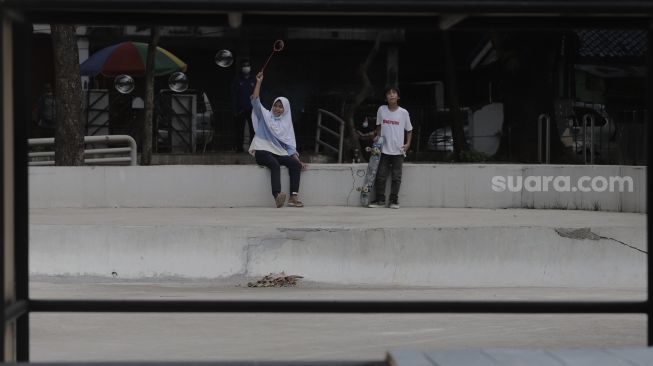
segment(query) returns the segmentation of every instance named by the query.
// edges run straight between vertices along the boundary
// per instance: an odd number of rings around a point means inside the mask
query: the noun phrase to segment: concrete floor
[[[348,314],[344,315],[293,314],[112,314],[32,313],[31,318],[31,361],[165,361],[285,360],[382,360],[389,349],[465,349],[498,347],[535,348],[629,347],[644,346],[646,341],[646,318],[642,315],[518,315],[449,314],[429,315]],[[222,282],[156,283],[60,278],[37,278],[30,283],[31,298],[41,299],[312,299],[393,300],[641,300],[645,298],[645,289],[562,288],[393,288],[335,287],[311,283],[302,283],[296,288],[246,288],[247,278],[234,278]]]
[[[646,344],[646,317],[642,315],[581,315],[385,314],[157,314],[31,313],[31,361],[165,361],[290,360],[383,360],[389,350],[419,349],[538,348],[639,347]],[[515,230],[566,228],[604,228],[610,224],[619,228],[620,242],[611,241],[609,245],[640,257],[644,242],[622,237],[641,232],[645,226],[646,215],[601,212],[538,210],[420,209],[384,210],[332,207],[308,208],[300,210],[251,209],[30,209],[30,224],[43,231],[42,243],[36,242],[37,235],[30,235],[33,256],[40,247],[44,263],[68,263],[70,257],[58,260],[53,231],[58,226],[90,226],[89,233],[98,233],[91,226],[172,228],[187,227],[197,231],[205,227],[244,227],[257,229],[296,228],[338,228],[345,229],[388,228],[465,229],[499,227]],[[502,287],[462,288],[338,286],[302,281],[296,288],[247,288],[252,278],[229,277],[217,281],[153,279],[148,282],[120,277],[57,277],[46,271],[46,276],[31,278],[30,297],[37,299],[183,299],[352,300],[548,300],[554,301],[597,300],[629,301],[646,299],[645,287],[623,288]],[[107,255],[98,252],[84,260],[105,261]],[[62,252],[76,254],[89,245],[81,246]],[[626,248],[621,242],[632,244],[637,248]],[[61,236],[68,243],[75,236]]]

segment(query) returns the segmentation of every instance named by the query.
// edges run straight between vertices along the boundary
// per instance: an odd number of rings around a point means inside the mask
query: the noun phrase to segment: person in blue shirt
[[[255,78],[251,74],[251,67],[249,60],[242,60],[240,71],[234,81],[232,86],[234,123],[234,134],[233,147],[236,152],[243,152],[244,132],[247,127],[249,130],[249,137],[252,138],[254,134],[251,118],[252,107],[250,99],[256,82]]]
[[[270,169],[272,194],[277,208],[281,207],[285,204],[286,193],[281,191],[280,176],[280,165],[288,167],[290,182],[290,194],[287,205],[291,207],[303,207],[303,203],[298,198],[301,171],[307,167],[301,161],[297,151],[290,106],[288,99],[284,97],[277,97],[274,101],[270,111],[264,108],[260,100],[260,92],[264,74],[260,72],[256,76],[256,84],[251,98],[252,110],[252,122],[255,133],[249,148],[250,154],[254,155],[257,163]]]

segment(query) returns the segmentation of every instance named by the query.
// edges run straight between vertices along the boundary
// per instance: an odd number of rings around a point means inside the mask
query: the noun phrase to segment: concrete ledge
[[[507,365],[574,366],[597,365],[622,365],[641,366],[650,365],[653,358],[653,349],[644,347],[632,348],[595,348],[573,349],[512,349],[508,348],[460,350],[436,350],[430,351],[400,350],[392,351],[387,354],[386,361],[389,366],[465,366],[469,365],[486,366]]]
[[[518,286],[551,287],[644,287],[646,282],[645,215],[640,214],[549,210],[507,210],[410,208],[397,210],[336,207],[269,209],[251,208],[227,209],[32,209],[30,220],[30,269],[32,274],[42,276],[115,276],[123,279],[222,278],[233,276],[259,277],[275,271],[302,275],[309,281],[349,285],[462,287],[495,287]]]
[[[437,164],[405,164],[400,199],[402,207],[546,208],[634,212],[645,213],[646,191],[646,168],[625,166],[486,165]],[[269,183],[269,170],[255,165],[185,166],[174,165],[170,166],[129,167],[115,166],[61,167],[30,167],[30,208],[85,207],[269,207],[273,204]],[[366,164],[311,164],[308,170],[302,173],[300,193],[307,206],[359,206],[359,193],[356,188],[362,186],[366,170]],[[495,192],[491,179],[496,176],[524,179],[530,176],[568,176],[573,186],[581,176],[598,177],[632,177],[632,192],[553,192],[531,192],[527,190]],[[285,167],[282,173],[282,189],[287,190],[288,178]]]

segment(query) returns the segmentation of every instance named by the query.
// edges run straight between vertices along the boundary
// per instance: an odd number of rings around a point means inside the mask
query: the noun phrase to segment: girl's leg
[[[287,156],[277,156],[278,160],[280,164],[285,166],[288,168],[290,181],[290,194],[298,194],[300,182],[301,168],[301,164],[295,159],[291,157]]]
[[[261,150],[257,150],[255,153],[255,159],[257,164],[264,166],[270,169],[271,177],[271,184],[272,194],[275,199],[281,191],[280,176],[280,165],[276,158],[275,159],[275,155],[269,152]]]
[[[288,201],[288,206],[295,207],[303,207],[303,203],[298,199],[298,195],[300,179],[301,171],[301,165],[298,161],[291,157],[278,157],[280,163],[288,168],[290,181],[290,197]]]

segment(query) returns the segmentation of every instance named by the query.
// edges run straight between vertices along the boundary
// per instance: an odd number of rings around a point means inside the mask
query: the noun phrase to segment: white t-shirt
[[[378,108],[377,115],[377,120],[376,124],[382,126],[381,133],[385,140],[382,149],[382,153],[388,155],[402,155],[404,152],[400,149],[405,143],[405,131],[411,131],[413,129],[408,111],[402,107],[398,107],[395,111],[390,111],[387,105],[383,105]]]

